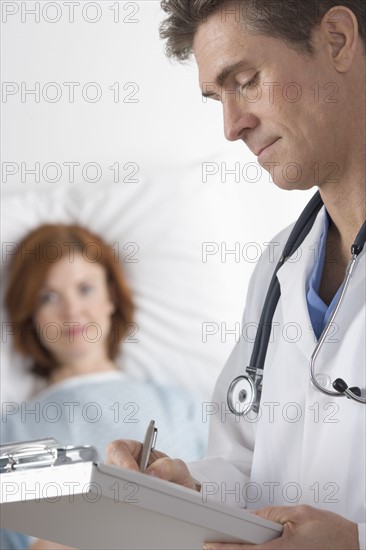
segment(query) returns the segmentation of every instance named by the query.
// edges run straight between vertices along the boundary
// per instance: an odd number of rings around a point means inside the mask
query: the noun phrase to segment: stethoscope
[[[277,272],[291,255],[295,253],[308,234],[323,204],[318,191],[307,205],[297,221],[289,237],[272,277],[261,314],[250,363],[246,370],[246,375],[236,377],[230,384],[227,395],[227,401],[230,411],[236,415],[243,416],[252,411],[258,414],[261,395],[264,364],[272,328],[272,321],[280,296],[280,286],[277,277]],[[357,259],[363,248],[366,240],[366,220],[356,237],[355,241],[351,248],[352,259],[350,260],[337,302],[311,356],[309,373],[311,381],[315,388],[324,394],[337,397],[342,397],[346,396],[360,403],[366,404],[366,399],[361,397],[361,390],[357,387],[349,388],[344,379],[338,378],[332,384],[335,391],[328,390],[319,383],[315,374],[315,362],[320,350],[328,335],[337,314],[343,301],[352,276],[354,272]]]

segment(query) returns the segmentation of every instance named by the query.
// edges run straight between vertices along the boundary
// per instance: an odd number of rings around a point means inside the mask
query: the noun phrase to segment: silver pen
[[[148,427],[144,440],[139,462],[139,467],[141,472],[145,471],[148,465],[151,452],[155,447],[158,429],[155,426],[155,421],[151,420]]]

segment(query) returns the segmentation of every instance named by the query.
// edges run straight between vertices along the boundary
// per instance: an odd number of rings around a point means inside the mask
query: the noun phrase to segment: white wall
[[[126,2],[109,1],[89,2],[82,0],[78,2],[30,1],[2,2],[2,68],[3,90],[2,108],[4,133],[3,161],[32,163],[65,162],[70,161],[99,163],[103,171],[103,179],[111,179],[113,173],[108,167],[115,163],[136,162],[144,173],[152,167],[184,165],[192,160],[210,161],[215,154],[225,158],[228,154],[243,164],[253,160],[242,144],[227,144],[223,137],[220,105],[202,99],[198,87],[197,69],[193,61],[183,65],[167,60],[163,54],[163,44],[158,37],[158,23],[162,16],[157,0]],[[39,86],[40,92],[38,101],[25,91]],[[88,85],[95,82],[102,97],[98,101],[92,102],[98,89]],[[66,82],[75,83],[75,101],[70,100],[71,85]],[[118,103],[114,103],[117,86],[110,90],[116,82],[120,88]],[[5,190],[17,181],[17,177],[9,178]],[[62,181],[67,181],[68,169],[64,167]],[[33,178],[29,175],[26,179],[27,188],[32,184]],[[119,9],[119,22],[115,23],[117,5]],[[291,197],[282,195],[279,204]],[[76,169],[76,174],[81,176],[81,169]],[[58,93],[62,96],[52,103]],[[242,187],[247,185],[242,177]],[[88,20],[98,19],[94,24]]]

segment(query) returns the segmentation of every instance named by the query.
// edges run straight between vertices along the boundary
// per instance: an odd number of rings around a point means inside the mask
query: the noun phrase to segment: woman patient
[[[125,282],[120,265],[113,252],[102,239],[77,225],[54,225],[48,224],[33,230],[20,244],[9,269],[10,278],[5,300],[10,322],[14,328],[14,345],[17,350],[32,360],[31,371],[46,382],[46,387],[29,401],[21,404],[15,413],[2,416],[1,443],[52,437],[64,445],[94,445],[104,460],[106,446],[111,440],[119,438],[141,440],[151,418],[155,420],[159,429],[159,444],[171,455],[179,456],[188,461],[198,459],[205,451],[206,427],[201,421],[200,406],[187,391],[177,387],[163,386],[137,379],[118,368],[114,361],[123,341],[128,345],[138,345],[129,336],[136,327],[133,323],[133,306],[130,292]],[[4,548],[26,548],[23,542],[14,542],[17,536],[2,532],[6,539]]]

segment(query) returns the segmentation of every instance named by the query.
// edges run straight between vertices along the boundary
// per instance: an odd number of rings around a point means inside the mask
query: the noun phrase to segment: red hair
[[[118,352],[120,343],[130,327],[133,317],[133,305],[130,291],[124,279],[121,266],[111,249],[100,237],[78,225],[44,224],[28,234],[18,246],[9,267],[9,282],[4,302],[8,312],[10,322],[14,328],[14,346],[17,351],[33,360],[32,372],[47,378],[57,366],[55,358],[42,344],[38,336],[33,319],[38,303],[40,291],[43,285],[49,268],[62,258],[67,256],[71,258],[75,252],[81,253],[86,261],[97,263],[105,269],[107,277],[107,281],[115,307],[111,320],[111,329],[108,338],[108,355],[110,359],[114,359]]]

